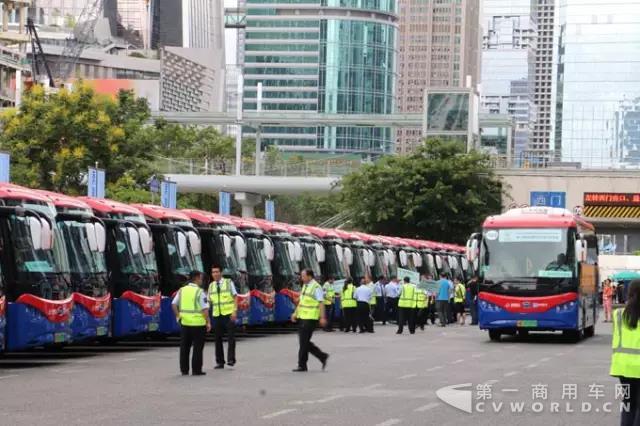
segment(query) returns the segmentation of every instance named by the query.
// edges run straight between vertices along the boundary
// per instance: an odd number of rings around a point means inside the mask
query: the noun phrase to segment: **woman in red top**
[[[613,293],[613,288],[611,284],[611,279],[606,279],[604,283],[603,294],[603,302],[605,318],[604,322],[611,322],[612,305]]]

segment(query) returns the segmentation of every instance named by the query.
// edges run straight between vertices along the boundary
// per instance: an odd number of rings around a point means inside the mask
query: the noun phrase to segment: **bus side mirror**
[[[132,227],[127,227],[128,236],[131,247],[132,253],[133,255],[137,255],[140,251],[140,246],[139,235],[137,229]],[[184,235],[180,234],[179,237],[182,236],[184,239]],[[180,243],[180,238],[178,238],[178,239]]]
[[[303,251],[301,243],[298,241],[294,241],[293,243],[294,249],[293,254],[294,252],[294,257],[293,261],[298,262],[302,261],[303,255]]]
[[[315,250],[316,258],[319,263],[321,263],[325,262],[325,260],[326,256],[324,247],[320,244],[319,243],[315,243]]]
[[[274,251],[273,246],[270,240],[266,238],[263,241],[263,249],[267,260],[272,261],[274,258]]]
[[[231,253],[231,241],[230,237],[226,235],[222,235],[222,240],[224,253],[226,257],[229,257]]]
[[[586,261],[587,250],[586,247],[586,241],[582,240],[583,239],[579,239],[575,241],[575,258],[577,262],[582,262]]]
[[[48,220],[42,218],[40,219],[41,225],[41,248],[44,250],[50,250],[53,248],[54,240],[54,235],[51,224]]]
[[[38,218],[29,216],[28,220],[29,226],[32,243],[34,250],[41,250],[43,241],[42,232],[42,224]]]
[[[201,254],[201,243],[200,236],[194,231],[188,231],[187,234],[190,246],[191,246],[194,255],[196,256]]]
[[[466,255],[467,259],[471,262],[475,261],[479,254],[479,243],[481,234],[477,233],[473,233],[467,242],[466,249]]]
[[[403,267],[407,265],[407,253],[403,250],[402,249],[399,253],[400,263]]]
[[[144,227],[139,227],[138,230],[140,241],[142,248],[144,254],[150,254],[153,250],[153,240],[150,233],[148,229]]]
[[[242,259],[245,259],[247,255],[247,249],[245,241],[242,236],[236,235],[234,237],[236,250],[238,257]]]
[[[103,224],[97,221],[94,225],[96,239],[97,245],[97,251],[101,253],[105,252],[106,244],[106,232],[105,228]]]
[[[95,227],[94,223],[86,223],[85,225],[85,229],[87,237],[87,241],[89,246],[90,251],[95,252],[99,251],[98,250],[98,246],[96,236]]]

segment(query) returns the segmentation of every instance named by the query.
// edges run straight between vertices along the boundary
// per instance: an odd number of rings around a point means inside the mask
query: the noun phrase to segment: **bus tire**
[[[525,338],[529,336],[529,330],[521,329],[520,329],[517,331],[518,337],[523,338]]]
[[[584,330],[584,336],[587,337],[593,337],[595,334],[595,325],[591,325],[593,326],[586,327]]]
[[[562,333],[564,337],[568,339],[571,342],[576,343],[580,341],[581,335],[581,331],[579,330],[564,330]]]
[[[501,333],[497,330],[489,330],[489,336],[491,341],[498,342],[501,340]]]

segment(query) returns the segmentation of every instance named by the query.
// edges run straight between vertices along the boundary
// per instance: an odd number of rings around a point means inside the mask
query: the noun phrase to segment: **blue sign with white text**
[[[275,222],[275,202],[272,200],[266,200],[265,203],[265,219],[269,221]]]
[[[530,194],[530,206],[533,207],[540,206],[538,207],[543,207],[566,208],[566,192],[554,192],[532,191]]]
[[[231,213],[231,194],[227,192],[221,191],[219,194],[219,214],[224,215],[230,215]]]
[[[10,154],[2,152],[0,154],[0,182],[5,183],[10,183]]]
[[[177,208],[177,186],[176,182],[168,181],[161,181],[161,205],[166,208]]]
[[[105,198],[105,170],[90,167],[88,170],[88,196],[94,198]]]

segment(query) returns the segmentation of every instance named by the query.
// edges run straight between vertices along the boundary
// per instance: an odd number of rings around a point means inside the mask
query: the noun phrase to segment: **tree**
[[[342,181],[342,206],[353,213],[352,221],[356,227],[372,233],[459,243],[465,242],[470,233],[477,229],[487,215],[499,213],[501,208],[502,184],[490,168],[488,156],[477,152],[466,153],[462,144],[431,139],[414,154],[409,156],[387,156],[371,165],[366,165],[356,172],[344,177]]]
[[[138,183],[144,182],[151,174],[149,166],[154,151],[144,144],[144,140],[138,136],[143,124],[151,117],[146,99],[135,99],[133,92],[121,91],[115,99],[98,95],[87,85],[80,83],[71,91],[64,89],[48,95],[41,86],[35,86],[25,93],[20,108],[7,110],[0,117],[0,123],[4,130],[0,138],[0,147],[11,153],[13,164],[11,181],[27,186],[74,194],[86,193],[86,169],[96,164],[108,170],[106,183],[113,183],[127,172]]]

